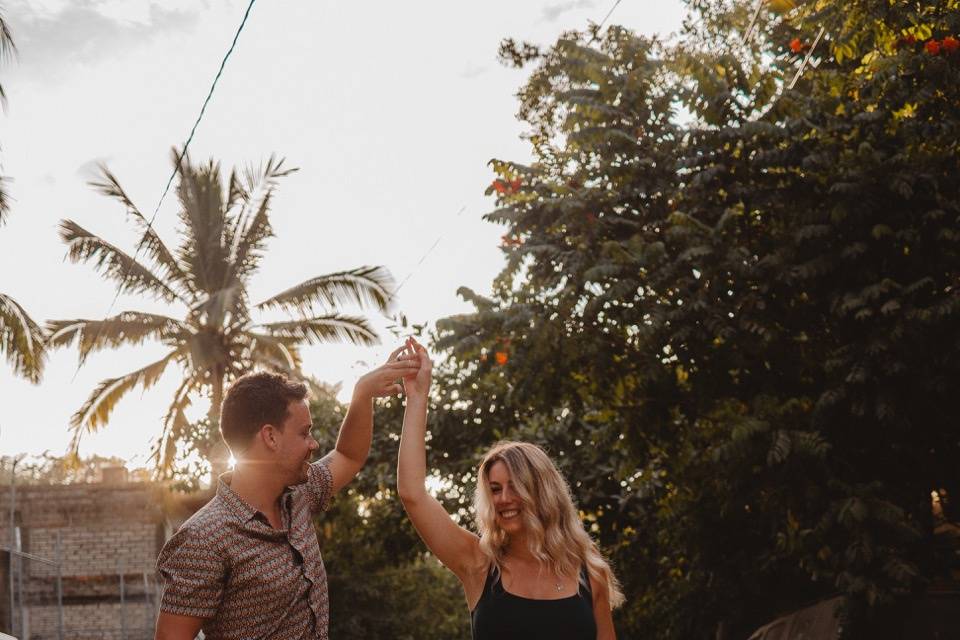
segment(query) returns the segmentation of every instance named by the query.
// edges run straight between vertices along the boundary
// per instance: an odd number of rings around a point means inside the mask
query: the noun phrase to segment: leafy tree
[[[127,253],[72,220],[62,220],[60,232],[73,262],[92,262],[102,275],[118,283],[121,293],[143,294],[186,309],[181,317],[127,310],[104,320],[75,319],[51,321],[48,325],[50,347],[61,347],[77,342],[81,364],[92,352],[157,340],[170,350],[161,359],[135,371],[102,381],[71,419],[75,447],[82,433],[104,427],[116,403],[132,388],[151,388],[171,364],[179,367],[182,379],[166,414],[155,451],[160,470],[169,471],[177,453],[177,443],[203,441],[205,456],[222,466],[223,454],[211,454],[223,391],[230,381],[255,367],[265,367],[302,378],[300,348],[306,344],[346,340],[356,344],[374,344],[378,338],[364,317],[340,313],[339,306],[350,303],[386,310],[391,278],[383,267],[365,267],[313,277],[254,305],[249,301],[248,284],[258,268],[271,234],[270,205],[278,180],[296,170],[273,158],[258,168],[239,173],[233,170],[224,184],[218,163],[193,164],[173,151],[179,179],[177,194],[180,206],[181,240],[176,252],[169,250],[106,166],[99,181],[90,184],[101,193],[120,202],[141,233],[140,245],[147,262]],[[184,412],[198,394],[211,399],[207,422],[191,425]],[[288,320],[255,324],[252,312],[278,309],[294,315]]]
[[[518,98],[535,159],[532,165],[494,160],[499,207],[487,219],[505,225],[505,267],[488,299],[463,289],[477,311],[440,322],[437,346],[451,355],[437,376],[439,389],[431,419],[432,446],[449,457],[430,459],[451,482],[468,486],[477,450],[504,436],[542,442],[561,461],[584,513],[621,572],[629,598],[617,624],[628,637],[742,637],[774,616],[830,594],[850,595],[848,632],[861,634],[882,608],[937,581],[959,562],[956,552],[937,543],[930,495],[936,491],[948,518],[960,488],[958,412],[950,396],[958,371],[960,172],[957,150],[960,11],[957,4],[859,1],[765,4],[749,46],[742,43],[755,2],[694,2],[685,34],[673,47],[613,27],[593,45],[586,34],[567,33],[550,49],[505,42],[503,59],[536,66]]]
[[[6,294],[0,293],[0,353],[3,353],[16,374],[24,377],[34,383],[38,382],[42,373],[45,357],[43,333],[39,326],[15,300]],[[0,14],[0,62],[15,54],[16,49],[8,25]],[[0,175],[0,227],[4,224],[10,211],[10,202],[5,186],[6,179]],[[0,104],[5,104],[6,95],[0,83]]]
[[[55,485],[100,482],[102,478],[102,469],[125,466],[125,460],[116,457],[95,455],[79,458],[68,456],[57,456],[46,452],[38,456],[29,457],[25,459],[19,458],[15,471],[17,485]],[[150,478],[149,470],[142,468],[136,468],[129,471],[127,478],[134,482],[147,482]],[[11,465],[14,459],[3,457],[0,461],[0,468]]]

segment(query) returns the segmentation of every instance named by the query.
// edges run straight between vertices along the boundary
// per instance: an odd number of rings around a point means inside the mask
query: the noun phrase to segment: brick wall
[[[108,573],[153,571],[157,555],[157,523],[126,522],[119,526],[92,524],[84,526],[30,528],[27,532],[25,549],[31,553],[51,559],[56,558],[56,538],[59,533],[63,560],[62,571],[63,576],[81,576]],[[34,563],[36,575],[52,575],[53,570]]]
[[[139,640],[153,637],[153,625],[158,597],[155,562],[169,528],[164,513],[162,492],[155,486],[142,483],[84,484],[18,487],[15,520],[21,530],[22,551],[52,560],[57,557],[57,539],[60,546],[63,617],[66,640]],[[58,618],[56,568],[36,561],[22,560],[24,620],[18,631],[21,640],[49,640],[57,638]],[[9,493],[0,489],[0,539],[6,547],[9,536]]]
[[[64,615],[65,639],[78,639],[129,640],[146,640],[154,635],[154,609],[142,603],[127,603],[123,607],[118,603],[100,603],[85,605],[75,605],[64,607]],[[31,640],[57,640],[57,608],[53,606],[37,606],[29,608],[28,621]],[[149,613],[149,627],[147,617]]]

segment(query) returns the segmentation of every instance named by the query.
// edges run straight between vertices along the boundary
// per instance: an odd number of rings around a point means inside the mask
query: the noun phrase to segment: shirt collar
[[[217,495],[240,520],[245,523],[253,518],[259,511],[244,501],[230,486],[233,473],[229,471],[219,475],[218,480]],[[285,510],[289,510],[292,493],[292,488],[286,487],[281,497],[281,504]]]
[[[217,495],[242,522],[246,522],[253,518],[257,512],[255,508],[248,504],[229,486],[232,479],[232,472],[225,472],[219,476],[218,481]]]

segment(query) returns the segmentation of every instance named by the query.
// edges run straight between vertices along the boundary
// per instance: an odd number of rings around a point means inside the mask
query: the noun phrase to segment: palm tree
[[[231,171],[225,190],[218,163],[194,164],[172,151],[179,178],[180,242],[176,252],[169,250],[108,169],[101,164],[100,178],[89,185],[121,203],[141,234],[140,246],[145,262],[123,251],[71,220],[61,220],[60,235],[68,247],[68,257],[75,262],[92,262],[103,276],[118,282],[120,293],[142,293],[186,308],[181,317],[129,310],[101,320],[80,319],[51,321],[47,327],[51,349],[77,342],[81,365],[92,352],[157,339],[168,349],[166,356],[139,369],[101,382],[70,421],[75,451],[82,434],[105,426],[117,402],[134,387],[150,388],[173,363],[180,368],[182,379],[167,410],[153,454],[160,472],[171,470],[178,443],[192,438],[185,410],[197,395],[210,398],[209,423],[216,427],[225,384],[255,367],[270,368],[302,379],[300,347],[305,344],[340,341],[369,345],[379,341],[365,317],[340,314],[336,309],[345,303],[374,307],[382,312],[389,307],[392,278],[383,267],[365,267],[313,277],[251,307],[247,284],[259,266],[267,240],[272,234],[268,212],[277,180],[294,172],[272,157],[264,166],[243,172]],[[254,324],[250,310],[279,309],[293,314],[290,320]],[[225,461],[212,455],[215,469]]]
[[[4,354],[16,374],[24,377],[34,383],[39,381],[45,359],[42,330],[15,300],[0,292],[0,353]],[[7,24],[0,14],[0,60],[12,57],[16,50]],[[6,178],[0,177],[0,227],[4,224],[9,213],[9,199],[5,187]],[[0,103],[5,105],[6,97],[2,84],[0,84]]]

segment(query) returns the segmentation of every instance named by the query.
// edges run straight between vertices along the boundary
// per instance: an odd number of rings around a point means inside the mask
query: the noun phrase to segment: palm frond
[[[246,309],[247,303],[245,290],[241,282],[234,282],[232,285],[219,290],[209,295],[199,303],[190,309],[190,314],[194,321],[209,327],[224,327],[228,313],[233,316],[246,316]]]
[[[95,431],[106,424],[112,411],[123,396],[139,384],[145,391],[157,382],[170,363],[182,355],[178,348],[163,358],[140,369],[117,378],[113,378],[102,381],[80,408],[70,419],[70,428],[73,433],[70,450],[77,451],[82,433]]]
[[[100,179],[89,181],[88,184],[102,194],[120,201],[124,206],[127,212],[134,220],[143,235],[139,243],[150,257],[162,271],[162,275],[171,281],[181,285],[188,285],[189,280],[175,257],[158,235],[146,218],[128,196],[116,177],[104,164],[99,164]]]
[[[265,163],[260,165],[256,168],[251,165],[245,170],[244,175],[246,182],[246,192],[251,193],[259,189],[265,189],[272,190],[277,184],[277,179],[299,171],[299,168],[293,167],[288,168],[284,166],[286,158],[278,158],[272,154]]]
[[[150,460],[154,461],[156,469],[162,474],[166,474],[171,470],[176,459],[176,446],[178,442],[178,435],[182,435],[189,427],[189,421],[185,414],[185,410],[191,403],[190,394],[196,386],[196,380],[192,377],[187,377],[178,387],[163,419],[163,428],[160,436],[156,441],[151,451]]]
[[[45,361],[44,336],[42,330],[30,317],[16,301],[4,294],[0,294],[0,349],[16,373],[34,383],[39,382]]]
[[[228,181],[228,191],[227,200],[225,204],[228,211],[238,204],[248,200],[250,196],[242,181],[240,176],[234,168],[230,174]]]
[[[12,35],[8,25],[1,12],[0,13],[0,61],[10,58],[17,54],[17,50]]]
[[[151,293],[168,302],[177,300],[187,303],[181,296],[145,266],[118,248],[85,229],[71,220],[62,220],[60,224],[60,236],[68,247],[68,258],[74,262],[95,261],[95,268],[104,275],[120,283],[120,291],[126,293]]]
[[[179,217],[182,223],[183,240],[176,255],[189,277],[193,291],[210,294],[226,286],[229,273],[229,243],[226,237],[229,226],[225,205],[219,165],[213,161],[200,165],[193,165],[187,156],[179,164],[179,179],[177,190],[180,207]],[[172,152],[175,163],[181,158],[175,148]]]
[[[4,61],[15,56],[17,51],[16,47],[7,23],[0,13],[0,61]],[[0,85],[0,103],[5,109],[6,103],[6,95],[1,83]]]
[[[127,311],[103,320],[74,319],[70,320],[54,320],[46,322],[47,342],[50,348],[68,346],[76,340],[78,344],[80,364],[84,362],[89,354],[93,352],[125,345],[138,345],[149,339],[155,339],[168,344],[190,333],[190,328],[184,322],[162,315],[131,311]]]
[[[356,269],[328,274],[313,278],[288,289],[256,305],[258,309],[280,308],[287,310],[295,310],[305,315],[313,311],[317,304],[330,310],[346,302],[358,304],[362,307],[371,305],[381,312],[389,311],[391,300],[391,293],[394,281],[389,272],[383,267],[364,266]]]
[[[266,239],[273,235],[272,229],[269,223],[269,209],[274,189],[278,183],[278,179],[289,175],[299,170],[298,168],[284,168],[285,159],[271,155],[265,164],[258,167],[248,167],[244,173],[244,184],[241,183],[235,171],[231,174],[228,201],[230,205],[243,203],[239,214],[235,216],[231,232],[231,262],[240,278],[254,270],[258,264]]]
[[[255,270],[259,263],[267,239],[273,236],[273,231],[269,221],[269,208],[272,197],[272,192],[268,191],[262,195],[254,213],[248,223],[242,213],[238,218],[238,228],[233,238],[230,261],[236,277],[241,279]]]
[[[0,176],[0,227],[6,222],[6,218],[9,213],[10,207],[10,198],[6,190],[6,185],[8,181],[7,177]],[[2,87],[0,87],[0,97],[2,97]]]
[[[299,343],[314,344],[346,341],[355,344],[368,346],[379,343],[379,339],[376,333],[371,329],[367,320],[363,317],[347,316],[339,313],[296,320],[271,323],[260,325],[260,329],[275,338],[292,339]]]
[[[245,336],[249,338],[247,358],[255,364],[268,364],[274,367],[279,363],[286,369],[293,371],[300,371],[302,364],[302,359],[297,345],[298,340],[294,338],[285,338],[257,332],[245,332]]]

